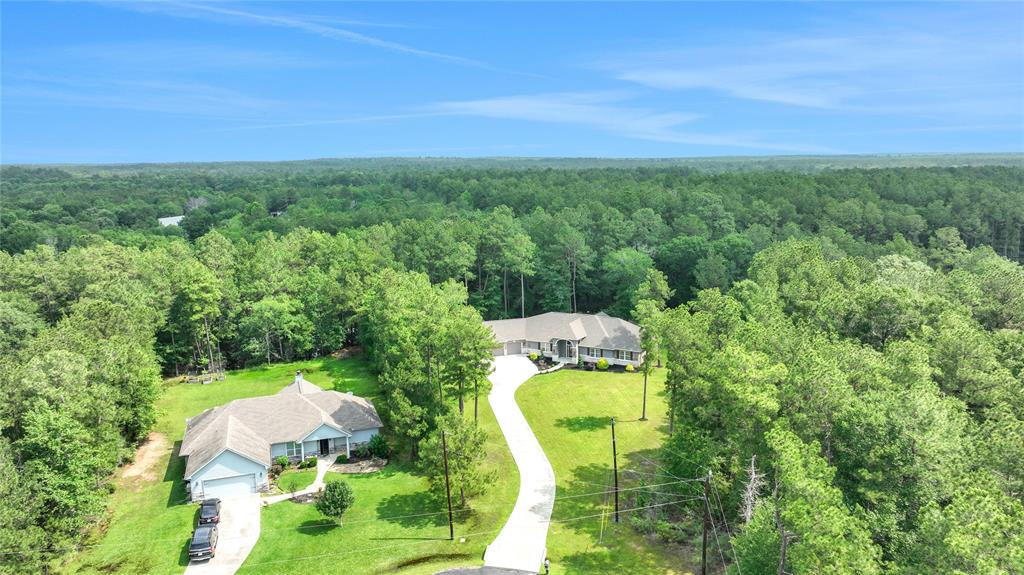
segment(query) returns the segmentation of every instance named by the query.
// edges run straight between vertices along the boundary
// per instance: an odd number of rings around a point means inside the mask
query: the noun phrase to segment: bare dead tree
[[[752,455],[749,467],[747,471],[748,478],[746,483],[741,506],[741,514],[746,524],[751,521],[758,498],[761,490],[765,485],[765,475],[758,472],[756,466],[756,455]]]

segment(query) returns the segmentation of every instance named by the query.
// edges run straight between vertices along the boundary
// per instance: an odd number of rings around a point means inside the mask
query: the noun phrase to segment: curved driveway
[[[496,539],[488,547],[484,555],[484,566],[536,573],[544,560],[547,533],[555,497],[555,480],[553,470],[539,443],[515,401],[515,390],[538,371],[533,363],[523,356],[503,356],[494,358],[495,370],[489,377],[493,387],[488,399],[519,470],[520,478],[519,494],[512,513]]]

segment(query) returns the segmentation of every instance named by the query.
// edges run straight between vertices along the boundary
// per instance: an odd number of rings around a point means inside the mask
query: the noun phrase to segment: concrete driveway
[[[209,561],[190,563],[185,571],[185,575],[232,575],[238,570],[258,540],[260,533],[260,513],[261,507],[259,493],[242,496],[222,499],[221,519],[218,525],[219,539],[215,557]]]
[[[488,547],[484,555],[484,567],[537,573],[544,559],[546,550],[546,538],[555,497],[555,477],[549,461],[515,401],[515,392],[521,384],[537,373],[536,366],[524,356],[504,356],[494,358],[495,371],[488,377],[493,385],[488,399],[519,470],[520,486],[518,497],[512,513],[496,539]]]

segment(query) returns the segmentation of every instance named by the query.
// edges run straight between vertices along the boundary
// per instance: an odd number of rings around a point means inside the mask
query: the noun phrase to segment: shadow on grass
[[[579,416],[575,417],[565,417],[557,419],[555,425],[573,432],[595,431],[610,426],[610,416]]]
[[[163,479],[164,482],[171,481],[173,484],[169,492],[166,506],[168,508],[187,503],[189,499],[188,493],[186,490],[183,476],[185,468],[185,459],[179,455],[182,442],[177,440],[174,444]]]
[[[190,562],[188,553],[191,543],[191,533],[189,537],[185,542],[181,549],[179,556],[178,563],[179,566],[187,566]]]
[[[328,534],[337,529],[340,525],[336,523],[332,523],[322,517],[317,519],[309,520],[304,521],[296,527],[296,533],[305,536],[320,536]]]
[[[446,503],[439,498],[428,492],[410,494],[400,494],[389,496],[378,503],[376,511],[379,519],[398,524],[407,528],[419,528],[431,526],[447,525]]]
[[[330,377],[334,390],[344,393],[351,391],[356,395],[374,400],[378,393],[378,385],[376,377],[370,372],[370,367],[363,355],[343,360],[331,359],[325,359],[320,368]]]

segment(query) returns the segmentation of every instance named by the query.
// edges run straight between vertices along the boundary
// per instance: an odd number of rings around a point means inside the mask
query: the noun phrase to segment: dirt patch
[[[171,448],[164,434],[154,432],[150,434],[141,446],[137,450],[134,462],[124,467],[122,477],[128,479],[140,479],[144,481],[154,481],[158,479],[156,465]]]

